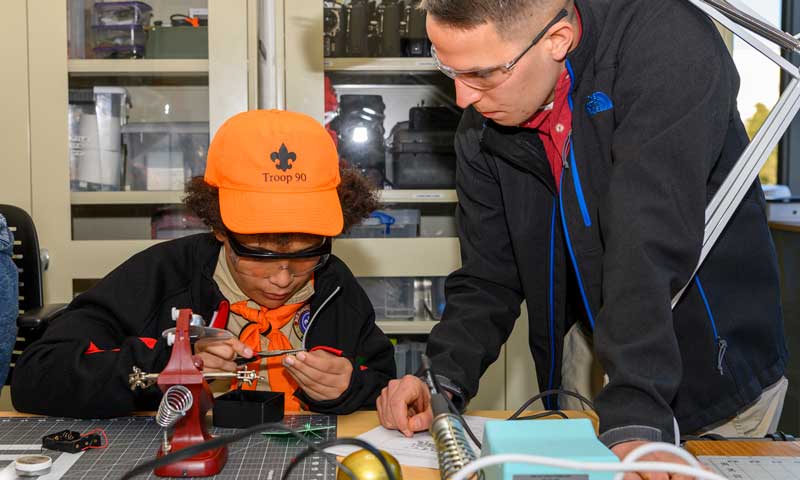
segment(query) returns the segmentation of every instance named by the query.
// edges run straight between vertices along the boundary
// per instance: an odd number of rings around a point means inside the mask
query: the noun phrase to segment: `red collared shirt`
[[[545,152],[555,181],[556,186],[558,190],[563,167],[563,156],[568,155],[568,139],[572,123],[572,113],[568,104],[568,97],[571,86],[571,80],[565,68],[556,85],[554,99],[552,103],[534,114],[520,126],[537,130],[544,145]],[[580,17],[576,8],[576,15],[579,27],[578,36],[579,40],[582,32]]]
[[[520,126],[537,130],[539,136],[543,143],[546,154],[557,188],[559,187],[563,166],[562,155],[566,154],[568,137],[571,127],[572,115],[568,103],[568,95],[571,84],[571,80],[566,70],[561,75],[556,86],[554,99],[553,103],[535,113],[528,121],[525,122]]]

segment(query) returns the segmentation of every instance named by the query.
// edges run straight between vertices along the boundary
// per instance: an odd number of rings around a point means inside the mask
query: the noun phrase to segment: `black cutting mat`
[[[50,475],[39,477],[40,480],[71,479],[115,479],[139,464],[154,458],[163,437],[162,431],[152,417],[126,417],[108,420],[79,420],[47,417],[17,418],[0,418],[0,477],[4,478],[14,455],[43,453],[52,457],[56,464],[62,465],[74,462],[63,475],[55,471]],[[279,480],[290,461],[305,449],[305,444],[292,437],[265,436],[259,433],[229,445],[227,462],[221,473],[214,479],[256,478],[268,480]],[[42,436],[64,430],[72,430],[84,433],[98,428],[104,429],[110,444],[106,449],[93,449],[82,453],[76,461],[67,454],[46,450],[33,449],[36,445],[40,446]],[[308,458],[297,467],[290,479],[334,480],[336,471],[335,464],[324,460],[318,454]],[[327,415],[287,415],[284,421],[285,425],[298,429],[309,423],[314,426],[336,426],[336,417]],[[336,438],[336,428],[306,434],[308,439],[316,443]],[[232,434],[237,430],[212,427],[209,432],[215,436]],[[159,478],[151,473],[136,478]]]

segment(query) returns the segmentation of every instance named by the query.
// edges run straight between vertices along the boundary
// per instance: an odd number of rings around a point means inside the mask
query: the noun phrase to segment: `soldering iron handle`
[[[445,394],[438,393],[431,395],[431,405],[433,416],[434,418],[442,414],[450,413],[449,406],[447,400],[444,395]]]

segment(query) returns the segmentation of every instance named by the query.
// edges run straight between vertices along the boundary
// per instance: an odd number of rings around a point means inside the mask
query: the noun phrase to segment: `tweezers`
[[[299,349],[275,350],[263,352],[257,352],[250,358],[238,357],[234,360],[237,365],[244,365],[255,361],[259,358],[263,358],[274,357],[307,351],[301,347]]]

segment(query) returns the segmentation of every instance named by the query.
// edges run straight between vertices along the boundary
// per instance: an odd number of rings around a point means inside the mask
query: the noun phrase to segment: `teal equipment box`
[[[587,419],[557,420],[488,421],[485,425],[481,456],[500,454],[527,454],[576,461],[619,463],[618,458],[597,439],[592,423]],[[592,472],[569,470],[540,465],[515,463],[490,466],[484,470],[486,480],[612,480],[615,472]]]

